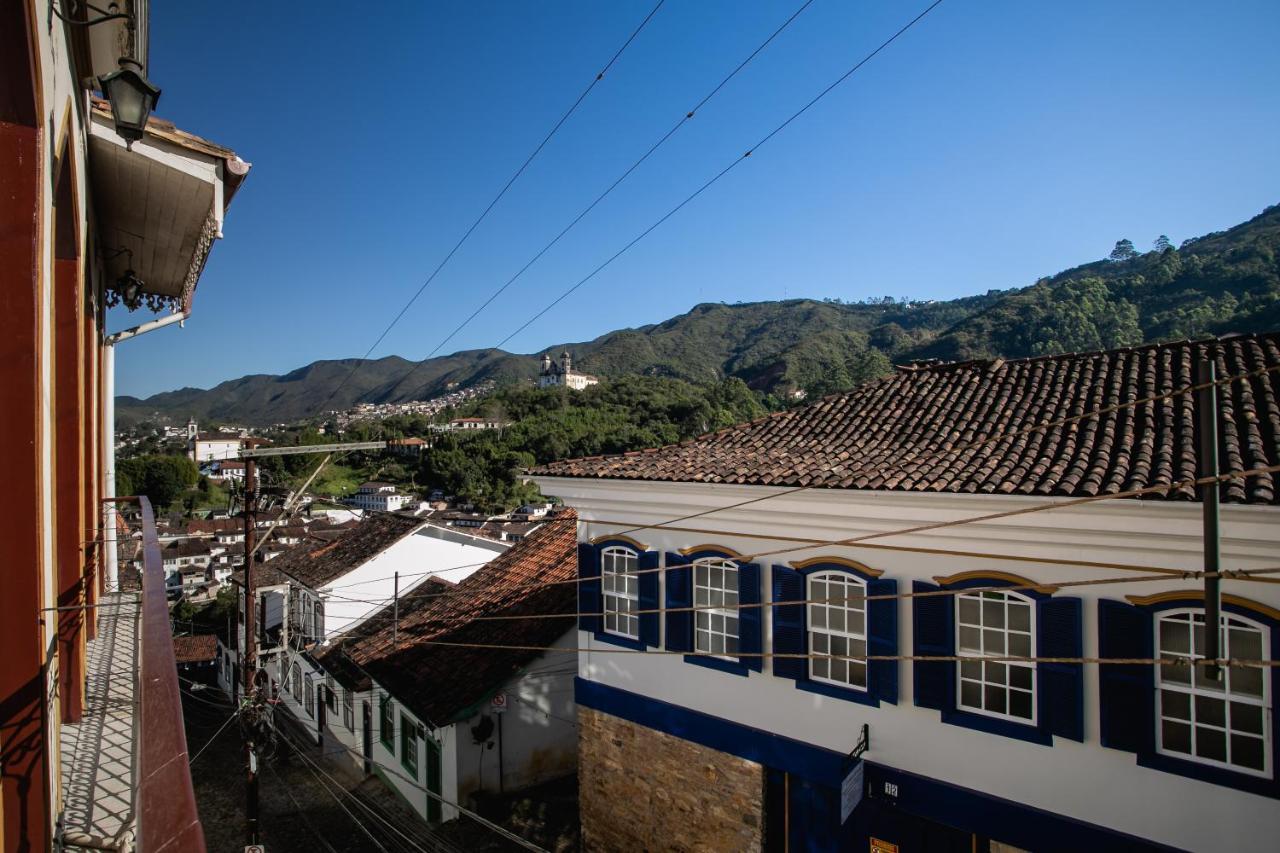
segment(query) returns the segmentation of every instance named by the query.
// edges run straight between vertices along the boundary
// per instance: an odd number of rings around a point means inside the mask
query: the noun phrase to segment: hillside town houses
[[[1264,471],[1221,483],[1221,556],[1224,569],[1273,568],[1280,538],[1280,501],[1271,467],[1280,457],[1280,334],[1102,352],[914,367],[812,404],[656,450],[550,463],[531,472],[543,493],[557,496],[579,512],[578,780],[584,849],[1000,850],[1271,849],[1280,833],[1274,705],[1280,649],[1280,595],[1274,585],[1243,576],[1222,583],[1223,658],[1264,664],[1229,666],[1217,681],[1204,666],[1154,665],[1151,660],[1189,661],[1205,655],[1205,582],[1183,577],[1204,567],[1196,396],[1175,391],[1193,386],[1197,362],[1215,360],[1221,384],[1216,406],[1223,471]],[[1135,498],[1092,500],[1136,489]]]

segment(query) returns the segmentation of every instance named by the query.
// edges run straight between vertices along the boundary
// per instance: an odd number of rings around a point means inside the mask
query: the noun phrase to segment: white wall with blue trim
[[[1202,772],[1191,761],[1164,765],[1111,735],[1103,746],[1104,721],[1114,733],[1117,719],[1103,720],[1099,666],[1087,664],[1079,673],[1036,671],[1038,692],[1079,696],[1078,714],[1040,705],[1033,726],[956,712],[954,695],[938,698],[936,673],[907,661],[896,664],[896,701],[851,701],[835,693],[805,689],[804,678],[780,677],[779,661],[766,659],[760,669],[699,666],[680,653],[638,654],[589,625],[580,634],[579,676],[588,681],[843,754],[855,747],[863,723],[870,725],[869,762],[1130,836],[1187,849],[1266,849],[1280,836],[1280,813],[1273,788]],[[1013,574],[1038,583],[1121,577],[1132,573],[1068,565],[1071,560],[1120,563],[1194,571],[1202,567],[1199,504],[1128,500],[1073,507],[884,538],[858,546],[821,546],[759,559],[761,592],[768,602],[774,591],[774,565],[788,571],[817,556],[847,559],[879,572],[875,579],[895,580],[897,592],[936,588],[940,579],[973,572]],[[716,545],[744,555],[797,546],[797,540],[838,540],[1029,507],[1046,501],[1040,497],[941,495],[812,490],[685,522],[688,531],[631,528],[787,490],[716,485],[539,478],[539,487],[580,511],[583,544],[624,532],[665,564],[684,549]],[[1198,590],[1202,581],[1169,580],[1041,590],[1044,601],[1078,599],[1078,606],[1046,607],[1028,592],[1042,620],[1057,627],[1078,624],[1078,629],[1037,637],[1037,645],[1059,654],[1075,640],[1083,657],[1099,655],[1099,600],[1144,610],[1126,598]],[[1267,507],[1224,506],[1222,510],[1222,565],[1234,569],[1275,567],[1280,539],[1280,511]],[[930,637],[914,635],[917,624],[928,624],[916,598],[895,601],[897,653],[910,655]],[[1224,591],[1254,601],[1264,613],[1280,611],[1280,588],[1270,584],[1227,582]],[[760,628],[762,649],[774,649],[779,608],[766,607]],[[657,652],[671,650],[670,613],[663,616]],[[1271,731],[1275,673],[1271,672],[1266,725]],[[658,600],[670,602],[664,576]],[[1274,756],[1268,766],[1273,786],[1277,770]],[[944,692],[951,690],[955,672],[949,671]],[[1016,555],[1016,561],[981,555]]]

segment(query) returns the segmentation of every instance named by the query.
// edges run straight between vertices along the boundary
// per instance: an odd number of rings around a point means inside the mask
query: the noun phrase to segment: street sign
[[[845,823],[861,801],[864,794],[864,763],[859,760],[852,770],[847,774],[842,783],[841,790],[841,824]]]
[[[495,713],[506,713],[508,706],[508,696],[503,692],[497,692],[491,699],[491,710]]]

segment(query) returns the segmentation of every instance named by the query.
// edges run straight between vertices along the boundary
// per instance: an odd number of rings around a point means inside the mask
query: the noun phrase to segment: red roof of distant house
[[[175,659],[178,664],[187,663],[212,663],[217,657],[217,637],[213,634],[188,636],[177,636],[173,638]]]

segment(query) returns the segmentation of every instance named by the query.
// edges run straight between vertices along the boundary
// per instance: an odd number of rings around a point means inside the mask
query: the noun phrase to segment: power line
[[[369,348],[361,360],[356,362],[347,374],[328,396],[317,410],[317,414],[321,413],[364,363],[431,283],[522,174],[611,68],[664,4],[665,0],[659,0],[642,21],[550,130],[442,260]]]
[[[238,717],[239,709],[231,714],[189,761],[189,765],[193,765],[199,758],[228,726],[232,722]]]
[[[619,257],[708,189],[774,137],[906,32],[938,6],[943,0],[937,0],[868,54],[798,110],[792,114],[738,157],[588,274],[563,292],[559,296],[497,344],[495,348],[499,349],[614,262]]]
[[[851,602],[886,601],[920,598],[953,596],[983,592],[1031,591],[1108,585],[1183,580],[1203,580],[1209,573],[1201,571],[1186,571],[1175,577],[1166,574],[1052,581],[1030,581],[1026,583],[875,594],[851,593],[815,598],[753,602],[740,602],[727,608],[723,605],[696,605],[637,609],[626,611],[620,615],[632,616],[719,611],[732,609],[736,611],[816,604],[847,604]],[[603,611],[575,611],[545,613],[475,616],[467,618],[466,623],[494,621],[513,621],[602,617],[620,612]],[[1250,570],[1237,570],[1218,573],[1221,578],[1240,580],[1253,576],[1267,574],[1280,574],[1280,567]],[[330,636],[336,639],[349,639],[385,635],[385,629],[367,633],[337,632]],[[399,633],[406,636],[408,645],[424,641],[402,625]],[[442,622],[450,621],[446,613],[437,619]],[[667,567],[649,571],[667,571]],[[436,621],[428,617],[427,622]]]
[[[583,219],[684,126],[705,105],[815,1],[807,0],[693,107],[678,120],[675,125],[654,143],[616,179],[512,276],[460,323],[421,360],[413,364],[396,385],[406,382],[420,366],[435,355],[549,251]]]

